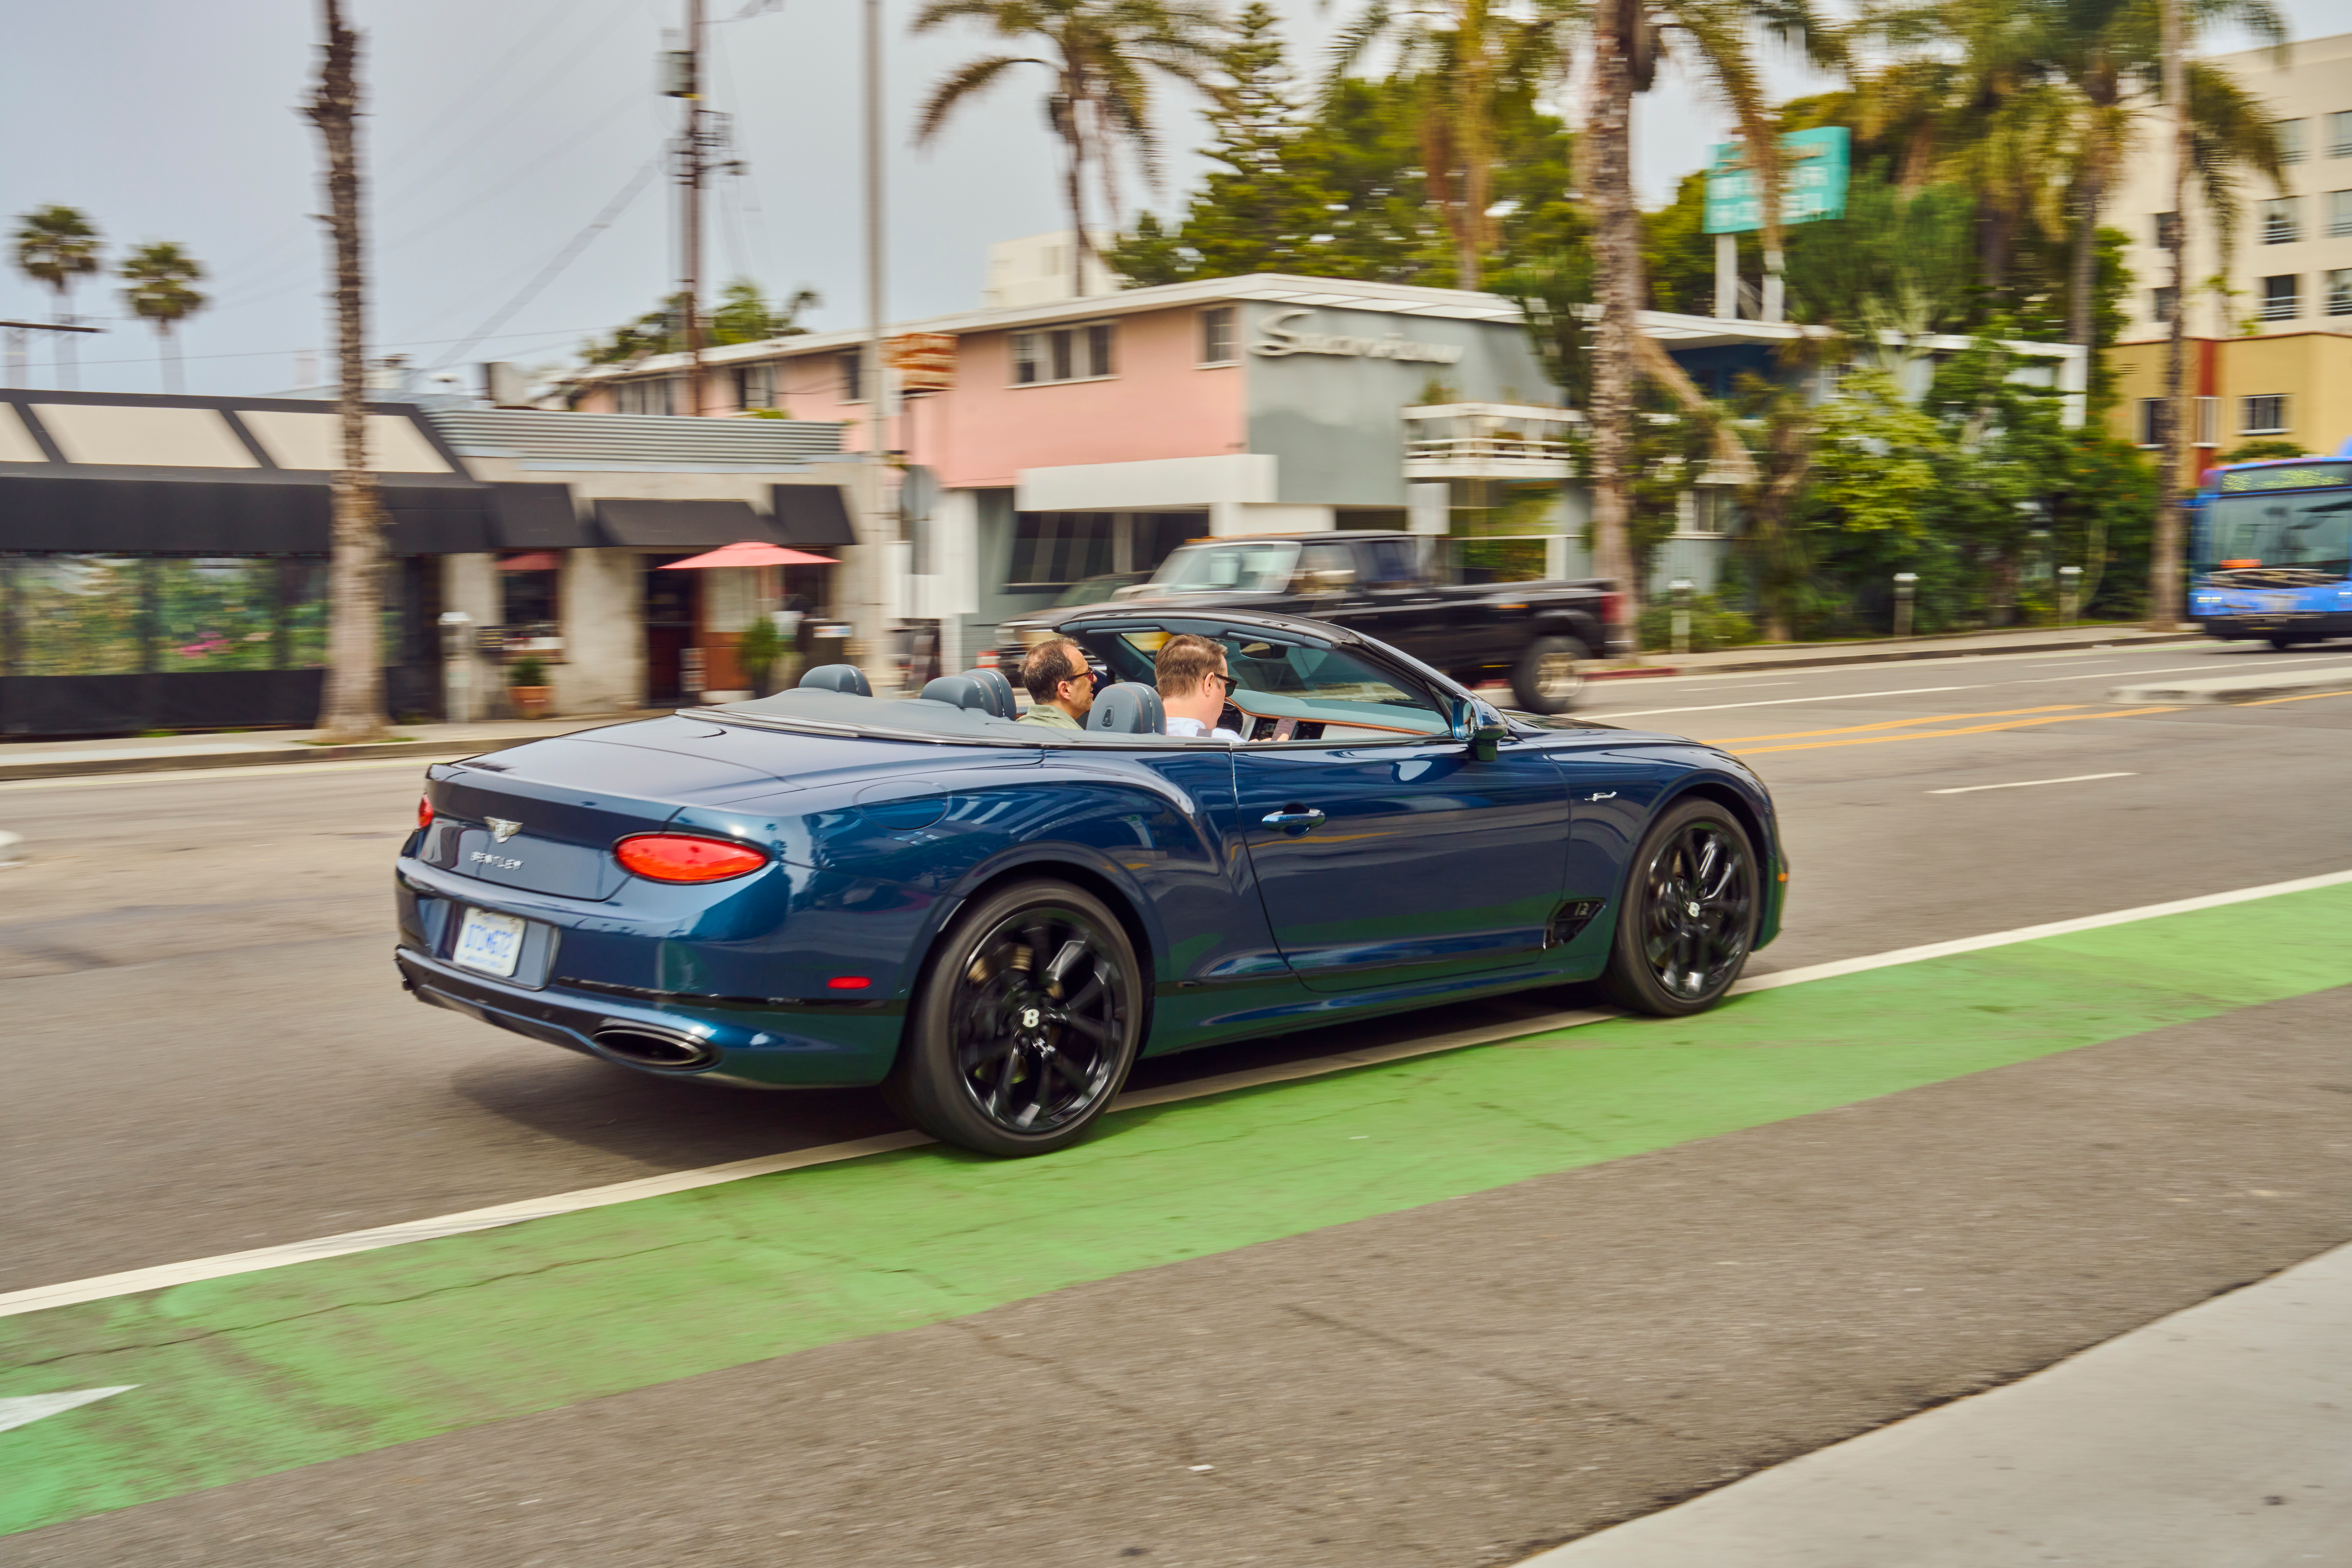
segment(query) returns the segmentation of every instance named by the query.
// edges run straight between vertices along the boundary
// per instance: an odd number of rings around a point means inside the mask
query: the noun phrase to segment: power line
[[[658,153],[640,167],[623,189],[592,222],[577,235],[520,291],[489,317],[479,329],[427,368],[437,369],[459,358],[533,299],[573,261],[601,232],[611,226],[645,189],[663,163]]]

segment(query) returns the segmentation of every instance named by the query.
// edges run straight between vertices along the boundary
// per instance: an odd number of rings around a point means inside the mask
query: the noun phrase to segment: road
[[[2304,1089],[2352,1016],[2342,991],[2263,997],[2261,1047],[2225,1072],[2213,1058],[2228,1026],[2156,1012],[2092,1047],[1802,1114],[1706,1125],[1626,1159],[1264,1239],[1139,1275],[1131,1269],[883,1342],[853,1336],[721,1374],[664,1363],[667,1383],[562,1409],[121,1511],[22,1538],[31,1562],[627,1562],[660,1539],[668,1559],[784,1561],[1093,1562],[1138,1547],[1155,1561],[1496,1562],[1855,1429],[1954,1384],[2010,1375],[2349,1237],[2337,1120],[2285,1123],[2267,1099]],[[414,766],[352,766],[0,786],[0,826],[25,836],[26,863],[0,872],[0,995],[7,1004],[11,1092],[0,1115],[11,1204],[0,1291],[280,1243],[858,1137],[897,1125],[872,1094],[740,1095],[629,1075],[408,1003],[390,967],[386,863],[414,809]],[[2331,661],[2327,654],[2189,645],[1596,684],[1588,716],[1711,739],[1748,757],[1775,788],[1796,866],[1788,930],[1754,974],[2352,868],[2341,787],[2352,697],[2231,708],[2119,710],[2105,693],[2132,676]],[[1902,1318],[1864,1355],[1799,1334],[1757,1348],[1754,1401],[1717,1387],[1663,1436],[1653,1409],[1573,1473],[1613,1476],[1606,1493],[1566,1501],[1542,1459],[1454,1415],[1424,1456],[1391,1432],[1496,1399],[1487,1374],[1414,1359],[1367,1329],[1365,1416],[1284,1378],[1355,1334],[1264,1304],[1392,1256],[1369,1309],[1436,1324],[1460,1314],[1457,1276],[1550,1278],[1561,1252],[1611,1261],[1555,1281],[1587,1303],[1617,1362],[1600,1404],[1631,1412],[1676,1357],[1721,1356],[1725,1303],[1614,1325],[1632,1283],[1710,1271],[1765,1237],[1791,1250],[1880,1247],[1961,1317]],[[1145,1429],[1204,1395],[1189,1349],[1218,1351],[1223,1390],[1287,1390],[1234,1433],[1336,1459],[1362,1483],[1425,1463],[1431,1493],[1403,1532],[1368,1535],[1263,1483],[1245,1503],[1184,1480],[1113,1483]],[[824,1518],[771,1530],[782,1502],[732,1460],[703,1500],[674,1453],[583,1492],[577,1484],[647,1431],[756,1434],[779,1399],[831,1419]],[[2159,1169],[2165,1181],[2292,1194],[2134,1248],[2100,1238],[2148,1231],[2131,1184]],[[1457,1009],[1346,1036],[1223,1049],[1150,1068],[1157,1084],[1479,1021]],[[1759,1284],[1733,1317],[1832,1322],[1853,1273]],[[1072,1366],[1005,1359],[1003,1324],[1043,1317]],[[1000,1497],[977,1480],[994,1434],[1057,1468],[1012,1467]],[[887,1430],[941,1468],[903,1484],[876,1444]],[[2082,1198],[2062,1210],[2019,1184],[2037,1162]],[[362,1508],[401,1521],[363,1548],[335,1521]],[[523,1532],[508,1490],[571,1496]],[[2038,1270],[2029,1291],[1987,1291],[1984,1260]],[[593,1495],[635,1521],[618,1533],[581,1527]],[[1115,1421],[1069,1404],[1075,1385],[1129,1415]],[[1501,1313],[1491,1352],[1538,1327]],[[979,1371],[968,1343],[979,1321],[999,1322]],[[1270,1476],[1307,1460],[1267,1449],[1250,1461]],[[1764,1171],[1802,1171],[1798,1191],[1767,1192]],[[2133,1116],[2113,1121],[2126,1058]],[[227,1543],[243,1533],[272,1544],[242,1559]],[[2087,1150],[2069,1122],[2114,1134]]]

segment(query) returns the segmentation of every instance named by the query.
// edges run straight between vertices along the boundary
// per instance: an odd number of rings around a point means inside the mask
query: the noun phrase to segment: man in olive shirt
[[[1073,730],[1081,730],[1095,698],[1094,679],[1082,648],[1068,638],[1059,638],[1031,649],[1021,666],[1021,679],[1033,701],[1023,721]]]

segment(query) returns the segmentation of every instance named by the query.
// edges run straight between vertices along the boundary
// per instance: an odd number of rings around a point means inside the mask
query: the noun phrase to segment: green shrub
[[[508,667],[507,682],[511,687],[537,688],[548,685],[546,667],[541,659],[532,655],[526,655],[517,658]]]
[[[1690,603],[1689,648],[1694,652],[1706,652],[1756,642],[1759,633],[1751,616],[1722,604],[1715,595],[1695,596]],[[1645,651],[1672,649],[1674,605],[1669,602],[1654,602],[1644,606],[1639,618],[1639,641]]]
[[[763,690],[770,671],[784,650],[783,640],[771,617],[761,615],[754,616],[740,634],[734,648],[735,658],[744,676],[756,692]]]

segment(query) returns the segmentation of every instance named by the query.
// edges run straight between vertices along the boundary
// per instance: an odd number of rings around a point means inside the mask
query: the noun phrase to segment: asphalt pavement
[[[2347,1000],[2328,989],[2270,1001],[2250,1052],[2246,1019],[2156,1024],[2070,1051],[1629,1155],[1054,1290],[885,1339],[857,1337],[102,1515],[19,1539],[27,1562],[736,1562],[1504,1561],[2039,1365],[2347,1239],[2339,1096],[2306,1092],[2339,1061]],[[305,1238],[887,1131],[897,1125],[871,1094],[749,1095],[646,1079],[415,1006],[392,976],[386,863],[415,807],[416,767],[400,761],[0,784],[0,829],[23,834],[20,863],[0,869],[0,967],[13,1089],[0,1120],[10,1201],[0,1291]],[[2328,653],[2178,645],[1606,683],[1591,689],[1591,717],[1703,736],[1746,755],[1775,788],[1796,863],[1789,929],[1755,973],[2352,868],[2340,791],[2352,698],[2124,709],[2106,700],[2126,680],[2218,676],[2327,661]],[[1894,1245],[1949,1312],[1893,1320],[1863,1352],[1840,1339],[1864,1260]],[[1695,1294],[1675,1332],[1656,1323],[1661,1282],[1706,1278],[1761,1226],[1780,1237],[1794,1297]],[[1463,1009],[1154,1066],[1157,1083],[1477,1023]],[[1541,1353],[1610,1371],[1598,1426],[1570,1430],[1524,1385]],[[2202,1202],[2247,1211],[2194,1227],[2146,1215],[2145,1184],[2210,1167]],[[1774,1324],[1698,1395],[1690,1355],[1738,1323]],[[1210,1414],[1254,1458],[1160,1468]],[[1521,1400],[1554,1458],[1529,1458],[1498,1414]],[[782,1470],[813,1523],[778,1524]],[[1507,1309],[1462,1281],[1511,1281]],[[1361,1407],[1326,1394],[1365,1379]]]

